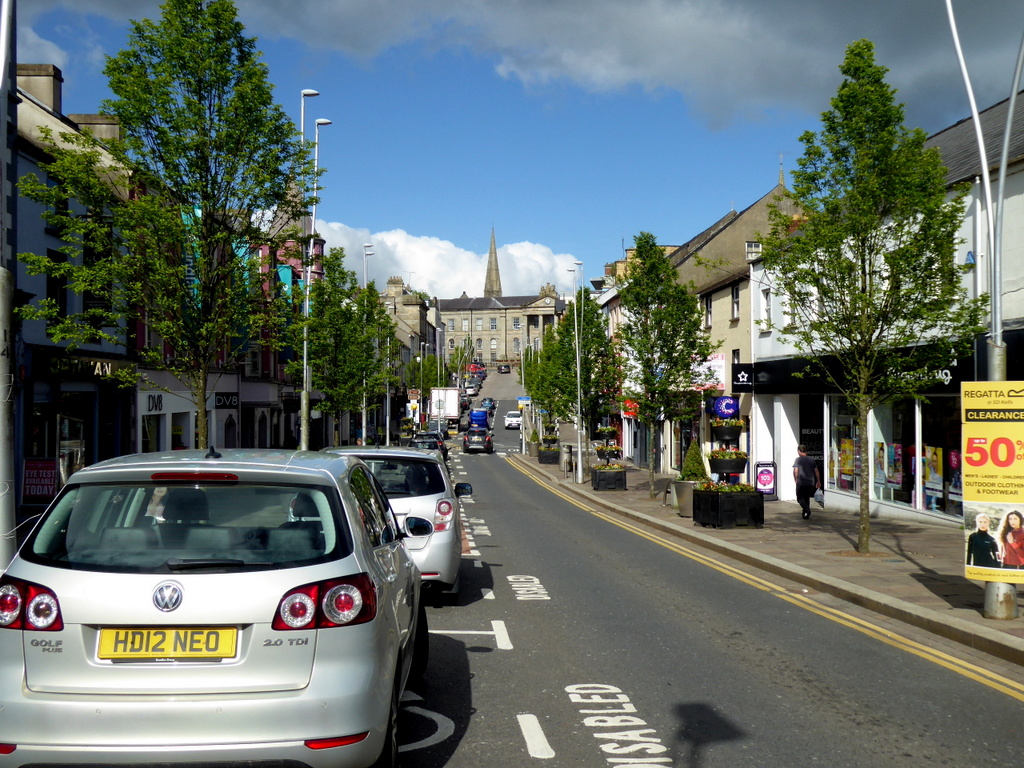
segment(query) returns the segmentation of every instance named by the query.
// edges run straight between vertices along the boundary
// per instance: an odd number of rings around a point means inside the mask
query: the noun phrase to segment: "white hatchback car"
[[[4,725],[0,741],[0,766],[89,765],[285,765],[318,768],[393,766],[397,759],[396,714],[410,671],[426,662],[427,619],[420,601],[420,576],[403,542],[408,536],[432,535],[433,523],[409,516],[401,529],[370,468],[354,457],[314,452],[226,451],[186,451],[134,455],[106,461],[76,472],[40,520],[0,580],[0,704]]]
[[[522,421],[522,413],[518,410],[510,411],[505,414],[504,421],[504,425],[505,429],[521,429]]]

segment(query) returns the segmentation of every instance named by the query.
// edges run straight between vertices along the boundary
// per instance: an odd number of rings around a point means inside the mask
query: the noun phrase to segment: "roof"
[[[469,297],[464,295],[457,299],[438,299],[438,307],[441,312],[475,311],[516,309],[532,305],[545,298],[539,295],[525,296],[477,297]],[[559,304],[563,301],[558,299]]]
[[[950,184],[971,179],[981,173],[977,141],[973,117],[968,117],[926,139],[926,146],[939,148],[943,163],[948,171],[947,180]],[[979,114],[985,148],[990,169],[997,166],[1001,155],[1009,107],[1009,98],[990,107]],[[1019,93],[1015,108],[1008,157],[1010,164],[1024,156],[1024,102]]]

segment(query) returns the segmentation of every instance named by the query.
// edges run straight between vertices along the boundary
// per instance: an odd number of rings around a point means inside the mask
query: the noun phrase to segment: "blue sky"
[[[239,16],[263,51],[278,102],[299,122],[300,90],[313,87],[322,95],[306,100],[306,137],[312,141],[315,118],[334,121],[320,130],[320,165],[326,170],[317,219],[328,245],[345,247],[349,266],[361,274],[363,242],[375,245],[368,273],[379,285],[391,275],[440,298],[481,294],[491,230],[495,231],[505,295],[535,294],[545,282],[569,291],[573,261],[580,260],[587,279],[597,277],[641,231],[653,232],[662,244],[682,244],[730,211],[751,205],[796,165],[802,131],[815,129],[841,79],[837,69],[851,40],[868,38],[907,108],[907,123],[932,133],[970,114],[943,0],[363,0],[238,0]],[[31,0],[18,6],[18,61],[57,64],[64,74],[64,112],[90,113],[106,95],[103,58],[125,47],[128,19],[158,16],[158,3],[145,0]],[[983,108],[1008,96],[1024,23],[1024,6],[1012,0],[953,1],[956,20],[979,106]]]

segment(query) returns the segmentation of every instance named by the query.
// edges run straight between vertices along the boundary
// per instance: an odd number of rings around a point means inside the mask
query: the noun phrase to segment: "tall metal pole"
[[[315,254],[315,248],[312,241],[315,237],[316,227],[315,222],[317,205],[315,197],[311,213],[311,222],[310,245],[308,257],[304,261],[304,295],[303,312],[304,316],[303,337],[303,383],[300,406],[301,410],[300,428],[301,432],[300,445],[301,450],[309,450],[311,376],[308,347],[310,308],[311,279],[312,273],[311,264]],[[322,118],[315,120],[314,164],[314,186],[318,168],[319,142],[319,131],[321,126],[330,125],[332,121]]]
[[[574,295],[574,311],[576,358],[576,375],[577,397],[576,407],[577,445],[578,460],[576,467],[576,483],[583,483],[582,423],[581,368],[580,311],[580,297],[583,292],[583,275],[582,268],[583,262],[575,260],[576,270],[579,274],[579,289]]]
[[[308,238],[315,228],[315,224],[311,224],[307,233],[306,221],[304,217],[302,229],[302,262],[304,286],[303,315],[304,322],[303,335],[303,385],[300,395],[300,438],[299,445],[302,450],[308,450],[309,420],[309,402],[307,352],[308,354],[308,325],[309,309],[308,294],[309,290],[308,277],[308,263],[312,248]],[[314,89],[302,89],[300,103],[300,141],[304,147],[305,141],[305,99],[318,96],[319,92]],[[305,195],[308,191],[307,185],[308,181],[303,175],[302,182],[302,191]]]
[[[990,307],[990,330],[988,348],[988,381],[1006,381],[1006,351],[1002,331],[1002,296],[1001,243],[1003,207],[1003,188],[1006,172],[1006,161],[1017,91],[1019,87],[1024,51],[1024,39],[1022,41],[1009,102],[1003,150],[999,170],[999,203],[993,203],[988,159],[979,114],[961,46],[951,0],[946,0],[947,11],[954,44],[972,113],[978,149],[986,207],[988,251],[990,255],[989,275]],[[1016,584],[1006,582],[986,582],[985,587],[983,616],[992,619],[1013,619],[1019,615]],[[996,222],[992,222],[995,210]]]
[[[360,424],[363,435],[363,441],[364,445],[369,444],[367,434],[367,407],[366,384],[366,376],[364,371],[363,380],[363,391],[361,401],[361,420]],[[367,261],[368,257],[374,255],[372,243],[363,244],[363,265],[362,286],[365,302],[365,292],[368,285],[367,272]],[[388,420],[387,415],[385,420],[387,425]]]

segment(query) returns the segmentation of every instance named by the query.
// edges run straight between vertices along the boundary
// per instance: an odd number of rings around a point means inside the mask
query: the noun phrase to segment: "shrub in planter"
[[[693,512],[693,491],[697,483],[709,481],[708,473],[704,461],[701,445],[698,440],[693,440],[688,447],[683,460],[679,476],[673,483],[674,502],[680,516],[691,516]]]

